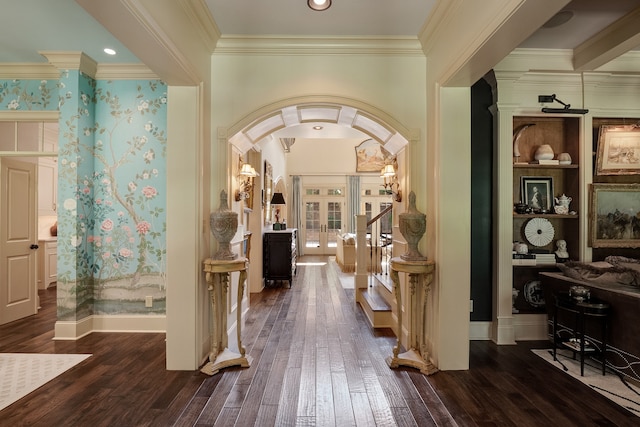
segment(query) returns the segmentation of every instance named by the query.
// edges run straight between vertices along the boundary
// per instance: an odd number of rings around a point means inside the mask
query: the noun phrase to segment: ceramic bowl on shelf
[[[568,154],[570,153],[562,152],[564,153],[560,153],[557,158],[558,160],[560,165],[570,165],[572,161],[571,156]]]

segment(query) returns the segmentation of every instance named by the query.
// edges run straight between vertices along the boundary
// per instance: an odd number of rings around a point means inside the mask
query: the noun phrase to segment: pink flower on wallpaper
[[[126,248],[121,248],[119,252],[119,255],[126,258],[131,257],[133,253],[130,249]]]
[[[112,230],[114,225],[113,221],[111,219],[107,218],[102,222],[101,227],[102,230],[107,232]]]
[[[157,191],[154,187],[150,186],[145,186],[142,190],[143,195],[147,198],[152,198],[157,195]]]
[[[104,252],[102,255],[102,259],[106,260],[107,259],[111,256],[110,252]]]
[[[82,188],[84,189],[82,190],[84,194],[88,194],[90,193],[90,189],[88,187],[84,187],[86,188]]]
[[[136,225],[136,230],[137,230],[139,234],[146,234],[150,231],[151,227],[151,225],[146,221],[142,221],[137,224]]]

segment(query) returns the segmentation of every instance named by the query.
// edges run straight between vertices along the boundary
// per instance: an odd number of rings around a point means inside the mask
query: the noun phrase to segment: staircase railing
[[[367,250],[370,243],[379,239],[369,239],[370,235],[377,236],[383,228],[379,225],[372,234],[368,227],[374,223],[382,224],[379,222],[391,214],[392,207],[390,206],[382,210],[380,214],[368,221],[366,215],[356,215],[356,269],[355,276],[356,302],[362,304],[362,295],[360,291],[367,289],[369,284],[373,277],[368,270],[367,264],[374,265],[375,256],[385,253],[381,261],[386,259],[386,262],[381,262],[388,275],[389,263],[392,252],[392,234],[390,229],[388,233],[382,244],[378,244],[378,247],[384,247],[384,251]]]
[[[367,239],[369,243],[370,273],[388,275],[389,273],[389,262],[391,257],[392,245],[392,236],[391,229],[387,229],[384,225],[386,223],[390,224],[389,217],[392,213],[393,206],[391,203],[377,215],[366,223],[368,234]]]

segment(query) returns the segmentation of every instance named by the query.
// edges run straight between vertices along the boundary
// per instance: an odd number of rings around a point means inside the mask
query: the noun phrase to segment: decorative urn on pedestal
[[[236,233],[238,225],[238,214],[230,210],[228,204],[228,199],[226,191],[222,190],[220,194],[220,206],[218,210],[210,214],[210,225],[211,231],[214,237],[218,242],[219,246],[218,252],[214,254],[213,259],[218,260],[234,260],[238,255],[232,252],[230,242]]]
[[[401,255],[401,259],[408,261],[423,261],[428,259],[420,253],[418,249],[418,244],[426,230],[426,215],[418,211],[416,207],[416,198],[415,194],[412,190],[409,195],[409,208],[406,212],[399,214],[399,225],[401,233],[407,242],[408,246],[407,252]]]

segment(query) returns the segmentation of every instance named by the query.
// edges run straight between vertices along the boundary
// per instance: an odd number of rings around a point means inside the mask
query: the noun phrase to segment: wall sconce
[[[254,179],[258,174],[255,170],[250,164],[246,163],[241,163],[240,171],[238,175],[239,187],[235,194],[235,200],[238,201],[245,200],[249,198],[253,189]]]
[[[394,164],[386,164],[382,170],[380,176],[384,179],[384,183],[382,185],[385,189],[387,194],[391,195],[394,201],[401,202],[402,198],[401,192],[396,172],[396,167],[394,167]]]
[[[538,103],[548,103],[557,102],[563,106],[563,108],[557,108],[543,107],[541,111],[544,113],[549,113],[572,114],[584,114],[588,113],[589,109],[579,109],[571,108],[571,105],[563,102],[557,98],[555,94],[550,95],[538,95]]]

